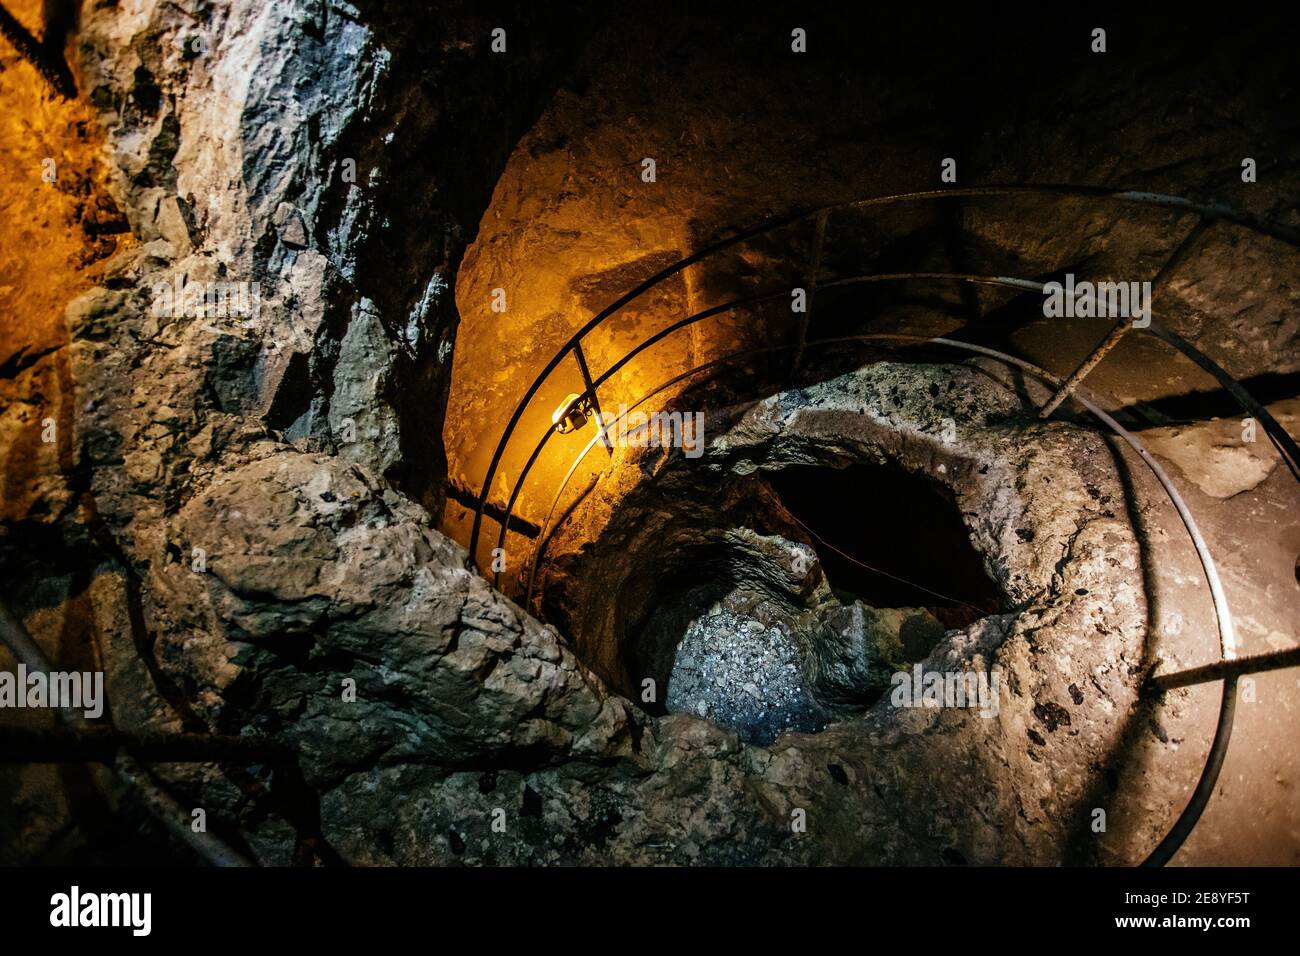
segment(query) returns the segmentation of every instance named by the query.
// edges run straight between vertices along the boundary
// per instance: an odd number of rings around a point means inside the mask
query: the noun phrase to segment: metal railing
[[[941,275],[932,273],[851,276],[819,284],[817,273],[833,213],[876,209],[910,203],[973,198],[1040,195],[1135,204],[1197,215],[1201,222],[1229,222],[1300,248],[1300,230],[1243,213],[1225,204],[1197,202],[1181,197],[1140,190],[1054,184],[1002,185],[909,192],[818,207],[771,220],[712,243],[647,278],[591,318],[560,347],[532,381],[516,405],[498,441],[480,487],[468,545],[470,564],[476,564],[484,514],[488,507],[491,489],[507,448],[526,410],[548,379],[569,355],[573,356],[586,388],[577,399],[600,410],[599,388],[641,352],[679,330],[722,313],[775,300],[791,293],[789,287],[735,300],[703,310],[667,326],[624,354],[600,375],[592,378],[583,345],[587,336],[640,296],[686,269],[734,246],[797,224],[812,221],[815,229],[813,254],[806,291],[811,309],[816,292],[840,285],[897,278],[917,279]],[[511,516],[531,471],[557,428],[552,423],[525,462],[505,505],[496,547],[504,549]],[[1291,451],[1291,466],[1300,465],[1300,448],[1265,411],[1259,418],[1272,440]],[[1041,289],[1041,283],[1004,277],[970,277],[966,280]],[[1064,383],[1072,390],[1115,342],[1103,342],[1104,352],[1081,363],[1082,373]],[[809,323],[806,313],[798,326],[796,361],[801,358]],[[1230,377],[1198,352],[1197,363]],[[1171,335],[1165,339],[1183,351],[1186,343]],[[499,587],[502,572],[495,570],[493,580]],[[1237,384],[1235,394],[1239,399],[1246,393]]]
[[[740,299],[693,314],[650,336],[598,376],[592,377],[582,349],[583,338],[624,306],[664,280],[715,253],[762,234],[809,219],[815,221],[814,256],[807,290],[810,304],[815,291],[857,283],[893,281],[957,281],[1000,286],[1021,291],[1042,291],[1043,285],[1033,280],[1001,276],[922,272],[852,276],[819,283],[817,274],[831,212],[934,199],[1040,193],[1124,201],[1197,213],[1206,221],[1229,221],[1300,247],[1300,237],[1292,229],[1259,221],[1217,204],[1197,204],[1180,198],[1127,190],[1062,186],[998,186],[904,194],[855,202],[799,213],[732,236],[695,253],[646,280],[589,321],[555,355],[525,393],[499,441],[478,498],[469,554],[473,562],[491,483],[506,448],[529,402],[567,355],[573,353],[587,390],[581,397],[599,410],[598,388],[643,350],[677,331],[726,311],[788,295],[790,288]],[[1224,683],[1215,737],[1193,796],[1168,834],[1144,862],[1153,866],[1167,862],[1196,824],[1213,791],[1231,737],[1237,677],[1244,674],[1300,664],[1297,650],[1237,657],[1230,614],[1210,551],[1176,488],[1138,439],[1076,389],[1125,330],[1111,332],[1070,377],[1062,381],[1023,359],[977,345],[950,339],[894,335],[862,335],[808,341],[809,316],[803,315],[795,343],[735,353],[705,362],[660,384],[636,403],[696,374],[751,355],[795,351],[795,368],[806,350],[851,341],[913,341],[979,353],[1017,366],[1056,388],[1050,410],[1071,397],[1125,440],[1154,472],[1187,527],[1211,587],[1220,637],[1220,661],[1179,672],[1153,676],[1143,688],[1149,694],[1221,679]],[[186,760],[228,762],[286,760],[284,748],[268,738],[191,734],[128,734],[84,728],[76,715],[65,715],[70,729],[44,733],[9,733],[5,738],[15,760],[98,760],[111,763],[136,789],[141,800],[181,842],[215,865],[241,865],[248,860],[214,836],[193,833],[180,806],[152,780],[137,760]],[[1173,346],[1214,377],[1262,424],[1294,474],[1300,479],[1300,450],[1291,436],[1229,374],[1172,331],[1154,322],[1146,331]],[[48,673],[51,667],[17,619],[0,603],[0,640],[30,666]],[[530,595],[560,495],[578,466],[602,436],[599,431],[567,472],[540,532],[529,575]],[[523,482],[555,429],[552,425],[535,449],[500,516],[502,544]]]
[[[1219,662],[1151,677],[1140,690],[1148,697],[1176,688],[1222,679],[1223,686],[1214,738],[1193,794],[1167,834],[1142,864],[1162,866],[1176,853],[1199,820],[1213,792],[1230,742],[1235,711],[1237,679],[1244,674],[1300,665],[1300,654],[1293,650],[1238,657],[1232,617],[1213,557],[1191,512],[1169,476],[1136,436],[1079,391],[1084,380],[1133,326],[1122,318],[1063,381],[1029,362],[996,350],[956,340],[898,335],[863,335],[808,341],[814,297],[818,291],[860,283],[896,281],[953,281],[998,286],[1020,291],[1044,292],[1044,282],[1006,276],[927,272],[868,274],[818,281],[831,213],[921,201],[997,196],[1041,194],[1131,203],[1196,214],[1199,220],[1156,276],[1157,283],[1177,265],[1208,223],[1227,221],[1300,249],[1300,231],[1256,218],[1219,203],[1199,203],[1180,197],[1137,190],[1061,185],[1005,185],[897,194],[799,212],[723,238],[651,276],[591,318],[551,358],[518,402],[497,444],[480,489],[469,544],[468,561],[475,565],[483,518],[493,482],[507,447],[529,404],[570,352],[580,368],[586,391],[576,399],[599,409],[598,388],[640,353],[678,331],[720,314],[789,296],[790,287],[740,298],[696,312],[663,328],[626,352],[601,374],[592,378],[582,346],[586,337],[631,302],[679,272],[735,245],[810,219],[814,222],[813,252],[806,279],[807,310],[799,317],[794,344],[746,350],[715,358],[668,379],[637,400],[624,415],[654,395],[690,377],[743,358],[793,350],[792,371],[797,371],[805,350],[848,341],[908,340],[976,352],[1020,368],[1052,386],[1055,391],[1039,412],[1045,419],[1071,397],[1127,443],[1150,469],[1173,504],[1193,543],[1211,592],[1219,638]],[[1259,402],[1223,368],[1176,333],[1153,320],[1142,331],[1161,339],[1211,375],[1264,429],[1295,478],[1300,482],[1300,446]],[[525,602],[530,603],[560,499],[578,467],[613,423],[596,417],[597,434],[575,458],[556,491],[536,541],[528,573]],[[504,547],[511,517],[526,480],[557,427],[547,428],[528,458],[501,513],[498,548]],[[501,572],[496,569],[493,582],[500,586]]]

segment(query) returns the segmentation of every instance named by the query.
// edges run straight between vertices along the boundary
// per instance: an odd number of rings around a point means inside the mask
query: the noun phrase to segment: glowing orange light
[[[579,430],[585,425],[591,416],[592,409],[590,400],[575,393],[568,395],[552,414],[552,422],[556,427],[557,434],[566,434]]]

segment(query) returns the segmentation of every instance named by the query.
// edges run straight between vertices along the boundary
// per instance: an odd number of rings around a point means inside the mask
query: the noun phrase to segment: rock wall
[[[453,478],[477,494],[502,427],[536,374],[578,328],[638,282],[723,236],[802,209],[884,195],[945,188],[940,163],[955,160],[956,187],[1008,183],[1063,183],[1135,188],[1218,202],[1293,226],[1299,223],[1294,85],[1284,74],[1289,53],[1261,48],[1260,33],[1241,23],[1224,24],[1192,55],[1166,16],[1130,11],[1103,57],[1069,33],[970,12],[893,11],[856,20],[843,10],[801,10],[796,18],[810,40],[806,54],[790,53],[787,23],[715,10],[663,19],[647,31],[641,8],[628,8],[598,31],[574,71],[511,157],[456,283],[463,323],[445,433]],[[1195,215],[1077,198],[1003,197],[836,212],[826,229],[822,279],[868,272],[966,272],[1041,279],[1070,272],[1096,279],[1152,280],[1189,235],[1189,249],[1155,290],[1154,313],[1242,379],[1300,372],[1294,248],[1235,226],[1215,223],[1192,237]],[[1007,290],[915,281],[869,287],[847,320],[829,322],[832,295],[820,296],[812,335],[886,330],[939,336],[967,329],[1058,374],[1068,374],[1108,330],[1106,319],[1044,320],[1033,295],[1014,302]],[[634,346],[678,318],[743,297],[808,283],[814,228],[805,223],[719,254],[664,282],[583,340],[592,375],[600,375]],[[632,402],[686,369],[737,350],[792,342],[797,323],[783,301],[729,311],[674,334],[619,371],[599,392],[606,409]],[[1131,335],[1091,379],[1125,405],[1214,388],[1213,382],[1163,344]],[[504,505],[554,408],[583,386],[574,360],[565,359],[527,408],[492,485],[492,501]],[[553,442],[519,492],[516,514],[540,523],[575,439]],[[453,504],[443,527],[467,541],[469,517]],[[1260,164],[1257,182],[1241,182],[1244,156]],[[655,160],[654,181],[644,179],[646,158]]]
[[[100,286],[78,297],[66,310],[69,417],[58,447],[67,469],[83,475],[79,512],[53,500],[43,507],[66,517],[50,546],[90,548],[119,588],[106,590],[114,626],[95,636],[107,661],[115,722],[122,727],[274,728],[287,719],[330,719],[278,684],[252,642],[274,632],[306,654],[323,624],[297,606],[333,601],[296,559],[319,569],[345,533],[349,560],[365,533],[403,535],[441,580],[435,587],[412,552],[397,551],[402,587],[420,596],[396,632],[354,621],[365,654],[384,676],[410,667],[416,684],[400,698],[446,699],[450,723],[428,739],[389,727],[424,759],[532,746],[534,736],[563,748],[594,731],[606,700],[544,631],[490,592],[427,522],[441,508],[445,468],[439,436],[457,318],[449,284],[511,145],[539,110],[583,31],[581,6],[556,17],[518,5],[500,10],[515,37],[509,57],[489,52],[490,21],[469,3],[413,16],[402,4],[310,2],[86,5],[79,32],[80,86],[106,132],[110,189],[137,242],[106,269]],[[231,778],[204,768],[170,768],[169,776],[222,817],[252,811]],[[340,700],[342,673],[368,684],[350,657],[361,646],[308,653],[314,689]],[[473,713],[491,697],[478,681],[504,660],[522,672],[494,731]],[[412,661],[385,644],[406,628],[442,635]],[[225,614],[245,586],[273,601],[239,625]],[[575,692],[586,700],[567,745],[551,719]],[[283,827],[250,848],[260,858],[287,860]],[[311,779],[336,772],[332,746],[322,739],[321,764],[308,760]],[[473,684],[457,704],[433,685],[465,678]],[[378,738],[350,755],[352,768],[389,746]],[[623,721],[612,711],[605,746],[618,750]],[[266,572],[258,581],[239,576],[246,560]],[[296,500],[305,481],[325,494]],[[359,595],[372,611],[380,608],[364,583]]]
[[[1074,858],[1091,809],[1108,805],[1102,776],[1136,717],[1136,687],[1149,665],[1143,575],[1138,544],[1127,515],[1126,494],[1106,445],[1098,436],[1070,425],[1040,423],[1021,399],[974,367],[882,364],[717,415],[706,455],[695,462],[661,450],[620,449],[626,458],[557,531],[547,557],[543,602],[580,652],[616,685],[635,693],[643,674],[627,672],[629,645],[644,637],[636,628],[637,601],[653,600],[655,582],[748,510],[696,504],[746,500],[742,486],[765,473],[816,462],[834,467],[884,459],[949,487],[977,550],[1007,599],[1008,610],[947,633],[915,659],[924,672],[998,672],[1002,685],[998,714],[986,718],[971,710],[899,707],[890,689],[864,709],[840,709],[839,719],[818,734],[786,734],[767,747],[741,745],[733,732],[685,713],[657,721],[661,769],[640,784],[637,822],[616,832],[620,843],[652,819],[673,837],[659,859],[764,862],[1037,863]],[[678,824],[659,802],[692,785],[701,800],[725,802],[726,815]],[[751,825],[756,813],[771,844],[742,851],[729,842]],[[777,562],[761,555],[738,555],[754,574],[775,574]],[[803,836],[790,832],[789,815],[800,808],[818,823]],[[812,650],[812,679],[839,648],[835,642]],[[834,603],[823,593],[808,593],[816,613],[832,618]],[[845,502],[846,507],[872,508],[872,502]]]
[[[465,568],[464,551],[436,530],[446,477],[440,442],[456,327],[454,274],[514,143],[543,106],[583,37],[589,13],[509,8],[513,54],[497,59],[486,46],[494,22],[467,3],[413,16],[404,4],[234,0],[191,8],[148,0],[137,5],[88,4],[81,27],[81,85],[108,133],[113,192],[137,242],[66,313],[75,404],[65,452],[84,476],[86,535],[100,572],[74,589],[89,597],[116,723],[126,729],[200,728],[268,736],[293,746],[315,809],[268,801],[283,785],[263,768],[162,765],[165,782],[261,863],[288,863],[306,831],[320,859],[358,863],[755,862],[1053,863],[1069,855],[1072,835],[1096,798],[1097,777],[1125,732],[1143,657],[1137,542],[1117,508],[1124,492],[1097,442],[1065,427],[1033,433],[1052,453],[1018,454],[1025,432],[1008,429],[973,460],[1003,469],[978,487],[997,504],[976,532],[1019,610],[949,634],[925,659],[929,669],[1001,669],[1010,694],[995,721],[952,711],[874,709],[815,735],[786,735],[770,747],[745,746],[728,730],[689,714],[649,719],[583,663],[600,661],[595,621],[562,640]],[[757,466],[750,454],[797,455],[801,442],[828,445],[871,406],[876,433],[849,439],[853,454],[899,430],[875,372],[753,405],[705,462],[715,475]],[[195,283],[257,286],[256,309],[232,315],[197,315],[175,291]],[[1019,520],[1041,531],[1034,549],[1023,548]],[[46,640],[57,626],[30,612],[28,621]],[[929,388],[908,399],[911,411],[929,407]],[[990,400],[1011,415],[1012,397]]]

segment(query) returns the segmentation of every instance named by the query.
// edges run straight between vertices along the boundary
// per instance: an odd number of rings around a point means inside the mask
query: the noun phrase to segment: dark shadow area
[[[1183,423],[1209,420],[1213,418],[1245,417],[1248,413],[1242,409],[1241,403],[1223,388],[1206,391],[1197,391],[1161,398],[1145,400],[1142,404],[1155,410],[1172,422]],[[1300,396],[1300,373],[1267,373],[1241,379],[1240,383],[1259,403],[1266,405]]]
[[[811,535],[831,587],[847,602],[857,599],[876,608],[926,607],[949,628],[963,627],[977,619],[1003,610],[1001,592],[987,574],[956,508],[935,483],[895,467],[857,464],[845,468],[797,467],[769,474],[767,478],[790,513]]]

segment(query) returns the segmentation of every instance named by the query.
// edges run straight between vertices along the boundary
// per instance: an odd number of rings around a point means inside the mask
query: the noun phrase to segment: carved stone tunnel
[[[1259,29],[1233,25],[1212,62],[1174,42],[1111,56],[1143,81],[1089,73],[1088,53],[1045,52],[1035,29],[908,13],[884,30],[809,15],[806,59],[767,18],[504,3],[506,53],[494,50],[489,16],[456,2],[414,12],[388,4],[218,1],[191,12],[173,3],[88,4],[67,48],[78,93],[65,101],[20,54],[3,46],[0,98],[22,106],[1,128],[0,153],[24,170],[57,153],[57,182],[5,181],[1,432],[6,673],[21,659],[104,673],[108,709],[88,729],[124,734],[120,756],[36,710],[2,727],[8,747],[94,759],[0,765],[0,862],[244,861],[265,864],[1125,864],[1143,861],[1174,827],[1215,748],[1220,687],[1201,682],[1153,696],[1148,679],[1219,660],[1234,621],[1242,657],[1293,651],[1300,530],[1290,445],[1300,410],[1295,129],[1282,57],[1258,57]],[[1216,791],[1179,861],[1294,863],[1298,855],[1292,672],[1259,670],[1257,710],[1243,704]],[[1150,281],[1156,325],[1125,331],[1070,399],[1044,419],[1048,399],[1115,326],[1115,317],[1046,315],[1045,283]],[[167,804],[205,807],[211,839],[188,837]],[[205,312],[229,287],[257,293],[252,311]],[[35,31],[39,4],[7,3]],[[1260,156],[1259,181],[1242,180],[1240,159]]]

